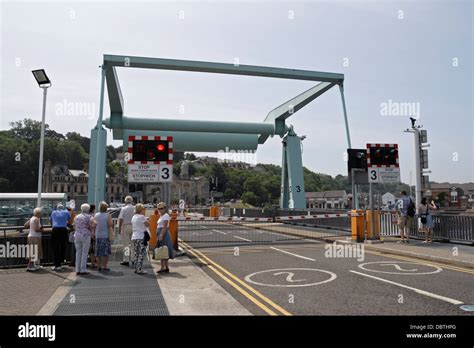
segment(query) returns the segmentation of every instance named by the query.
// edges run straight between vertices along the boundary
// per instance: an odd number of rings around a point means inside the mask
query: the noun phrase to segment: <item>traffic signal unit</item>
[[[129,159],[127,164],[173,164],[173,137],[167,136],[129,136],[128,147]]]
[[[368,168],[374,167],[381,168],[399,168],[398,148],[398,144],[367,144],[367,164]]]

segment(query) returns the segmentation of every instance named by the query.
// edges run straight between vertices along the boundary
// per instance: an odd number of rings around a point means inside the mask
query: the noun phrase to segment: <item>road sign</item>
[[[128,164],[128,183],[149,183],[172,182],[172,165],[162,164]]]
[[[129,136],[128,149],[128,183],[158,183],[171,182],[173,179],[173,138],[168,136]]]
[[[182,199],[180,199],[179,202],[179,207],[180,209],[184,209],[185,207],[185,201]]]
[[[398,144],[367,144],[367,155],[368,179],[369,183],[395,183],[400,182],[400,174],[398,154]]]

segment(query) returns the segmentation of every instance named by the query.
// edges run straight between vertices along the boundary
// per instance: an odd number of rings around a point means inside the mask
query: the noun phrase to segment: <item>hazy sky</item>
[[[474,181],[473,42],[473,1],[274,1],[237,1],[233,2],[201,1],[186,2],[134,1],[77,2],[1,1],[0,129],[7,129],[9,122],[26,118],[41,119],[42,95],[31,73],[32,69],[45,68],[53,83],[48,93],[47,122],[54,130],[63,133],[75,131],[88,136],[97,119],[100,87],[100,68],[103,54],[115,54],[234,63],[236,57],[241,64],[272,66],[344,73],[346,101],[353,147],[364,148],[366,143],[399,143],[402,180],[409,183],[414,166],[413,135],[402,132],[411,124],[406,116],[383,115],[383,103],[413,103],[412,115],[420,114],[419,122],[428,130],[431,180],[458,182]],[[310,82],[226,75],[130,69],[120,68],[119,75],[127,116],[192,119],[261,121],[271,109],[314,85]],[[346,174],[347,166],[343,156],[347,146],[339,90],[334,88],[292,116],[287,123],[293,124],[298,134],[308,136],[304,141],[303,164],[311,170],[333,175]],[[258,162],[281,164],[281,138],[275,137],[258,148]],[[109,117],[108,101],[103,116]],[[110,131],[108,139],[112,144],[112,135]]]

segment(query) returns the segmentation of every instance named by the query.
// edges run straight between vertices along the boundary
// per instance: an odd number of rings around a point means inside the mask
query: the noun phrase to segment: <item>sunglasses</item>
[[[164,208],[158,208],[158,210],[164,210]]]

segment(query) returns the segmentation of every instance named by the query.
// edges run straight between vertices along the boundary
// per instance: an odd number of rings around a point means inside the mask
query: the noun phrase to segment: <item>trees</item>
[[[256,195],[252,192],[248,192],[248,191],[242,194],[241,198],[243,202],[252,205],[257,205],[257,201],[258,199]]]
[[[6,131],[0,131],[0,191],[7,192],[35,192],[37,188],[39,149],[41,122],[29,119],[10,123],[11,129]],[[62,164],[71,169],[82,169],[88,164],[90,139],[75,132],[68,132],[65,136],[50,129],[48,125],[45,126],[44,161],[50,161],[52,165]],[[116,150],[110,145],[107,149],[108,160],[107,165],[107,173],[112,176],[117,174],[118,169],[116,164],[110,164],[112,160],[116,158]]]

